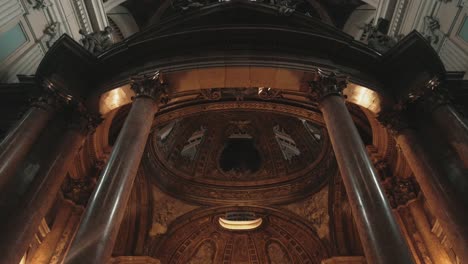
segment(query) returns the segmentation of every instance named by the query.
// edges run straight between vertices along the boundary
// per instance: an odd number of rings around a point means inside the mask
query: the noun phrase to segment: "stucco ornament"
[[[329,237],[329,224],[328,201],[328,186],[324,187],[318,192],[308,199],[299,202],[284,206],[287,209],[293,212],[307,220],[315,230],[318,236],[323,239]]]
[[[78,31],[83,37],[80,41],[85,49],[86,49],[90,52],[96,55],[101,53],[112,46],[113,42],[112,35],[111,37],[112,32],[112,28],[108,26],[104,30],[95,32],[88,34],[83,30]]]
[[[178,217],[199,207],[193,205],[187,204],[177,199],[171,197],[167,195],[160,191],[157,187],[153,186],[152,189],[153,201],[158,201],[153,204],[153,219],[152,226],[149,232],[149,237],[157,237],[161,235],[166,233],[169,225]]]

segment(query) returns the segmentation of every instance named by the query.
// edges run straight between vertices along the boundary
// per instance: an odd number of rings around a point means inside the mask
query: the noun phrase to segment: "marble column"
[[[57,213],[53,221],[53,224],[50,231],[45,238],[36,251],[31,259],[32,263],[37,264],[48,264],[53,261],[53,256],[60,240],[67,227],[68,221],[72,215],[74,210],[75,205],[70,201],[60,198],[60,205]]]
[[[37,174],[25,195],[21,200],[17,210],[7,219],[7,225],[1,227],[4,229],[0,238],[0,254],[4,263],[19,263],[24,253],[27,249],[36,232],[40,222],[52,206],[60,189],[62,183],[67,173],[74,161],[74,157],[78,152],[84,142],[89,131],[89,124],[95,120],[84,114],[78,114],[77,118],[67,130],[45,165],[41,166]]]
[[[157,111],[157,100],[164,91],[160,79],[156,77],[134,80],[132,87],[136,94],[130,111],[121,130],[108,161],[101,174],[96,188],[89,201],[78,230],[65,261],[66,264],[98,263],[107,263],[110,259],[118,231],[125,212],[126,207],[151,128],[154,116]]]
[[[422,203],[419,199],[414,199],[409,201],[407,205],[412,215],[417,229],[420,234],[425,245],[428,251],[428,253],[433,263],[450,263],[450,259],[447,253],[434,233],[432,233],[429,221],[424,211]]]
[[[432,212],[439,220],[456,253],[463,263],[468,261],[468,224],[468,214],[465,213],[466,209],[461,202],[457,198],[445,175],[441,175],[435,166],[433,161],[423,147],[415,131],[409,128],[403,115],[397,112],[388,111],[380,113],[379,118],[380,122],[388,128],[394,134],[397,144],[403,153],[425,197]]]
[[[451,146],[456,152],[461,161],[463,162],[465,169],[468,168],[468,126],[458,112],[451,105],[449,101],[440,94],[434,93],[424,99],[425,108],[430,112],[433,120],[441,132],[446,138]]]
[[[10,182],[12,177],[14,177],[18,167],[24,160],[38,137],[54,114],[58,104],[57,97],[50,93],[46,93],[33,102],[32,105],[17,123],[11,129],[7,135],[0,144],[0,192],[4,193]]]
[[[319,71],[314,81],[310,82],[311,88],[311,96],[317,99],[325,121],[351,207],[368,263],[389,264],[397,263],[404,264],[414,262],[403,235],[395,219],[391,208],[379,181],[376,171],[367,155],[366,149],[354,124],[342,96],[342,91],[346,85],[346,80],[333,74],[326,74]]]

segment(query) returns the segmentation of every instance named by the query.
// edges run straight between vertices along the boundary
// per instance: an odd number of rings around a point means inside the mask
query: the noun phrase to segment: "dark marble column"
[[[431,115],[434,122],[442,134],[444,135],[451,146],[453,148],[464,165],[465,169],[468,168],[468,126],[460,115],[450,103],[446,96],[443,95],[442,91],[436,91],[428,94],[421,99],[423,108],[427,110]]]
[[[409,128],[404,116],[398,112],[387,111],[381,113],[378,119],[384,125],[394,134],[397,143],[411,168],[418,183],[433,213],[439,220],[449,240],[453,246],[462,263],[468,262],[468,214],[466,214],[466,210],[460,200],[458,200],[453,189],[450,185],[446,176],[439,173],[438,169],[434,166],[434,162],[423,147],[419,138],[415,131]]]
[[[311,82],[312,96],[319,100],[319,105],[322,112],[336,157],[360,237],[368,263],[391,264],[398,263],[405,264],[414,262],[403,235],[394,217],[392,210],[381,186],[375,169],[367,154],[365,147],[355,126],[342,96],[342,91],[346,85],[346,80],[333,74],[326,74],[319,71],[315,80]]]
[[[65,261],[66,264],[99,263],[105,263],[109,261],[120,226],[138,169],[157,108],[157,100],[163,92],[163,88],[159,79],[155,77],[136,80],[132,83],[132,88],[136,93],[133,104],[114,146],[109,160],[102,172],[96,188],[89,201],[78,230]]]
[[[36,140],[51,118],[54,114],[58,103],[57,96],[50,93],[45,93],[43,96],[36,99],[28,110],[9,132],[0,144],[0,192],[4,192],[11,180],[11,176],[13,178],[18,167],[24,160]]]
[[[21,200],[17,210],[7,218],[6,225],[1,227],[3,230],[0,239],[0,254],[4,263],[19,263],[34,236],[41,221],[52,206],[60,189],[62,183],[68,171],[73,163],[75,155],[78,153],[88,134],[93,129],[89,126],[95,123],[95,119],[83,113],[79,113],[75,117],[70,126],[64,134],[60,141],[57,148],[55,149],[45,165],[41,167],[27,191],[25,195]]]

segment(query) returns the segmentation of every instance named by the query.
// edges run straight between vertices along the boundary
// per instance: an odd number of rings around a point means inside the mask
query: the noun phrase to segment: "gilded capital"
[[[403,130],[408,128],[409,126],[405,116],[403,112],[394,110],[387,110],[379,113],[376,119],[394,135],[396,135],[400,134]]]
[[[103,120],[99,115],[91,113],[81,104],[77,103],[73,103],[69,105],[71,106],[71,111],[69,121],[69,129],[75,129],[80,131],[84,134],[93,134],[98,126]]]
[[[450,104],[450,101],[448,97],[448,92],[443,89],[438,89],[440,90],[430,92],[426,94],[418,100],[418,102],[422,109],[423,110],[429,113],[433,112],[436,108],[442,105]]]
[[[159,71],[154,74],[150,76],[150,75],[137,76],[132,78],[131,83],[131,88],[135,93],[135,98],[143,97],[150,98],[161,103],[167,103],[168,99],[168,94],[166,88],[167,85],[163,81],[161,73]]]
[[[329,73],[325,73],[325,72],[319,69],[315,75],[314,80],[309,81],[309,88],[310,86],[309,97],[315,100],[320,101],[324,98],[330,95],[337,95],[342,96],[343,92],[347,85],[347,77],[343,75],[338,75],[333,72]]]
[[[60,107],[63,106],[64,102],[63,98],[57,93],[53,91],[45,90],[47,91],[43,92],[40,96],[31,99],[31,106],[43,109],[48,111],[53,110],[55,110]]]
[[[438,77],[435,77],[430,80],[424,85],[419,85],[411,88],[408,93],[406,98],[405,98],[403,103],[411,103],[415,102],[419,100],[427,94],[437,90],[439,89],[441,83]]]

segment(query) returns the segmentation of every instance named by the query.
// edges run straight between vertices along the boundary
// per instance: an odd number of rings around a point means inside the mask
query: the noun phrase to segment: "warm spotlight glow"
[[[26,255],[27,257],[26,253],[21,260],[19,264],[26,264]]]
[[[103,115],[121,106],[126,104],[131,103],[131,98],[134,94],[135,93],[131,90],[129,85],[127,85],[109,91],[103,94],[102,95],[100,99],[100,113]]]
[[[344,92],[347,97],[347,101],[351,102],[367,109],[375,113],[379,112],[381,109],[381,105],[382,101],[380,96],[374,91],[368,88],[354,84],[349,84],[347,90],[346,88]]]
[[[219,220],[219,224],[223,227],[227,229],[234,230],[252,230],[259,227],[262,223],[263,222],[262,218],[258,218],[253,220],[245,220],[241,221],[237,220],[228,220],[220,216]]]

